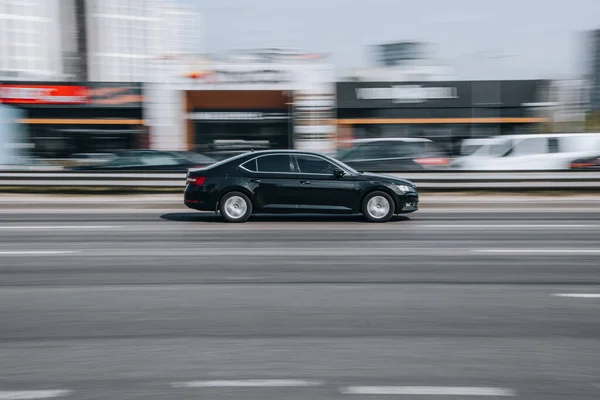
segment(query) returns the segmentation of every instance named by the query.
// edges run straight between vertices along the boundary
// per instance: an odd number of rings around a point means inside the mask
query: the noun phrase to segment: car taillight
[[[449,163],[448,159],[444,158],[418,158],[413,160],[420,165],[435,166],[445,166],[449,164]]]
[[[578,162],[580,163],[571,163],[571,167],[574,168],[575,168],[594,167],[600,165],[600,164],[594,163],[584,163]]]
[[[206,178],[207,177],[189,177],[186,179],[186,183],[194,185],[200,186],[205,182]]]

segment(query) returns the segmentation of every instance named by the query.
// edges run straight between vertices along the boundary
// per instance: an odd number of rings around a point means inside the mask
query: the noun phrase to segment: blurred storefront
[[[0,82],[0,102],[16,107],[23,111],[24,115],[19,121],[26,126],[32,155],[47,158],[63,158],[75,153],[105,152],[148,147],[148,134],[143,121],[143,101],[141,84],[129,83],[99,83],[63,84],[36,82]]]
[[[348,139],[380,137],[422,137],[432,139],[442,148],[452,153],[456,153],[463,139],[485,137],[504,134],[531,133],[536,125],[546,121],[539,108],[531,106],[543,101],[549,82],[541,80],[514,81],[439,81],[417,82],[341,82],[337,83],[337,106],[338,146],[344,146]]]
[[[242,57],[202,58],[181,57],[155,60],[151,82],[145,88],[146,101],[145,110],[152,137],[152,147],[156,149],[193,150],[208,154],[223,154],[252,149],[269,149],[302,148],[330,152],[334,151],[335,127],[335,88],[332,68],[321,56],[298,53],[282,53],[273,58],[272,51],[267,58],[261,53]]]

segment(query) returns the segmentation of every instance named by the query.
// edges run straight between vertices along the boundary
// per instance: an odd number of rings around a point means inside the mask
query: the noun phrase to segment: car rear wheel
[[[253,210],[252,204],[249,198],[245,194],[238,192],[231,192],[224,195],[220,201],[219,208],[221,214],[225,221],[230,222],[239,223],[247,221],[251,215]]]
[[[395,205],[393,200],[386,192],[376,191],[367,195],[363,201],[362,212],[366,219],[371,222],[386,222],[390,220],[394,214],[395,210]]]

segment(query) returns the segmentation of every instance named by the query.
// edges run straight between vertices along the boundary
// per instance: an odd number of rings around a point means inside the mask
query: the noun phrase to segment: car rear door
[[[245,163],[241,166],[248,172],[250,188],[254,191],[256,204],[258,208],[270,211],[283,210],[288,210],[297,208],[297,200],[295,197],[299,182],[299,178],[295,168],[294,161],[289,154],[282,153],[259,156]]]
[[[299,172],[299,182],[296,197],[299,209],[307,211],[344,211],[357,210],[359,199],[359,194],[354,176],[347,174],[342,177],[335,177],[334,171],[341,168],[326,159],[317,155],[307,154],[297,154],[294,156],[296,163],[296,167]]]

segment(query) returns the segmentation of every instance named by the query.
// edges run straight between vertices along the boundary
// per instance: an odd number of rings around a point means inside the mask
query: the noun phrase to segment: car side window
[[[256,172],[257,170],[257,160],[256,158],[242,164],[241,167],[242,167],[252,172]]]
[[[548,139],[541,137],[539,138],[533,138],[525,139],[520,142],[516,145],[512,155],[515,156],[522,156],[544,154],[548,153]]]
[[[557,138],[549,138],[548,147],[549,153],[557,153],[561,152],[561,147],[559,144],[559,139]]]
[[[138,157],[128,155],[126,156],[118,157],[112,160],[108,161],[103,165],[106,167],[123,167],[136,166],[141,165],[141,162]]]
[[[344,159],[351,160],[367,160],[372,159],[385,158],[385,144],[376,142],[374,143],[370,143],[360,144],[356,146],[353,150],[349,151],[347,155]]]
[[[505,157],[510,156],[513,152],[513,144],[511,140],[505,140],[497,143],[492,144],[488,147],[484,146],[479,150],[477,151],[477,155],[486,155],[483,150],[488,150],[490,155],[493,157]]]
[[[270,155],[266,156],[256,158],[257,164],[257,172],[267,172],[290,173],[294,172],[292,165],[292,158],[288,155]]]
[[[388,149],[391,158],[402,157],[406,157],[415,154],[415,148],[414,143],[398,142],[394,143],[390,143]]]
[[[314,174],[333,175],[334,171],[339,168],[330,162],[319,157],[307,155],[297,155],[296,158],[299,167],[300,173],[309,174]]]

